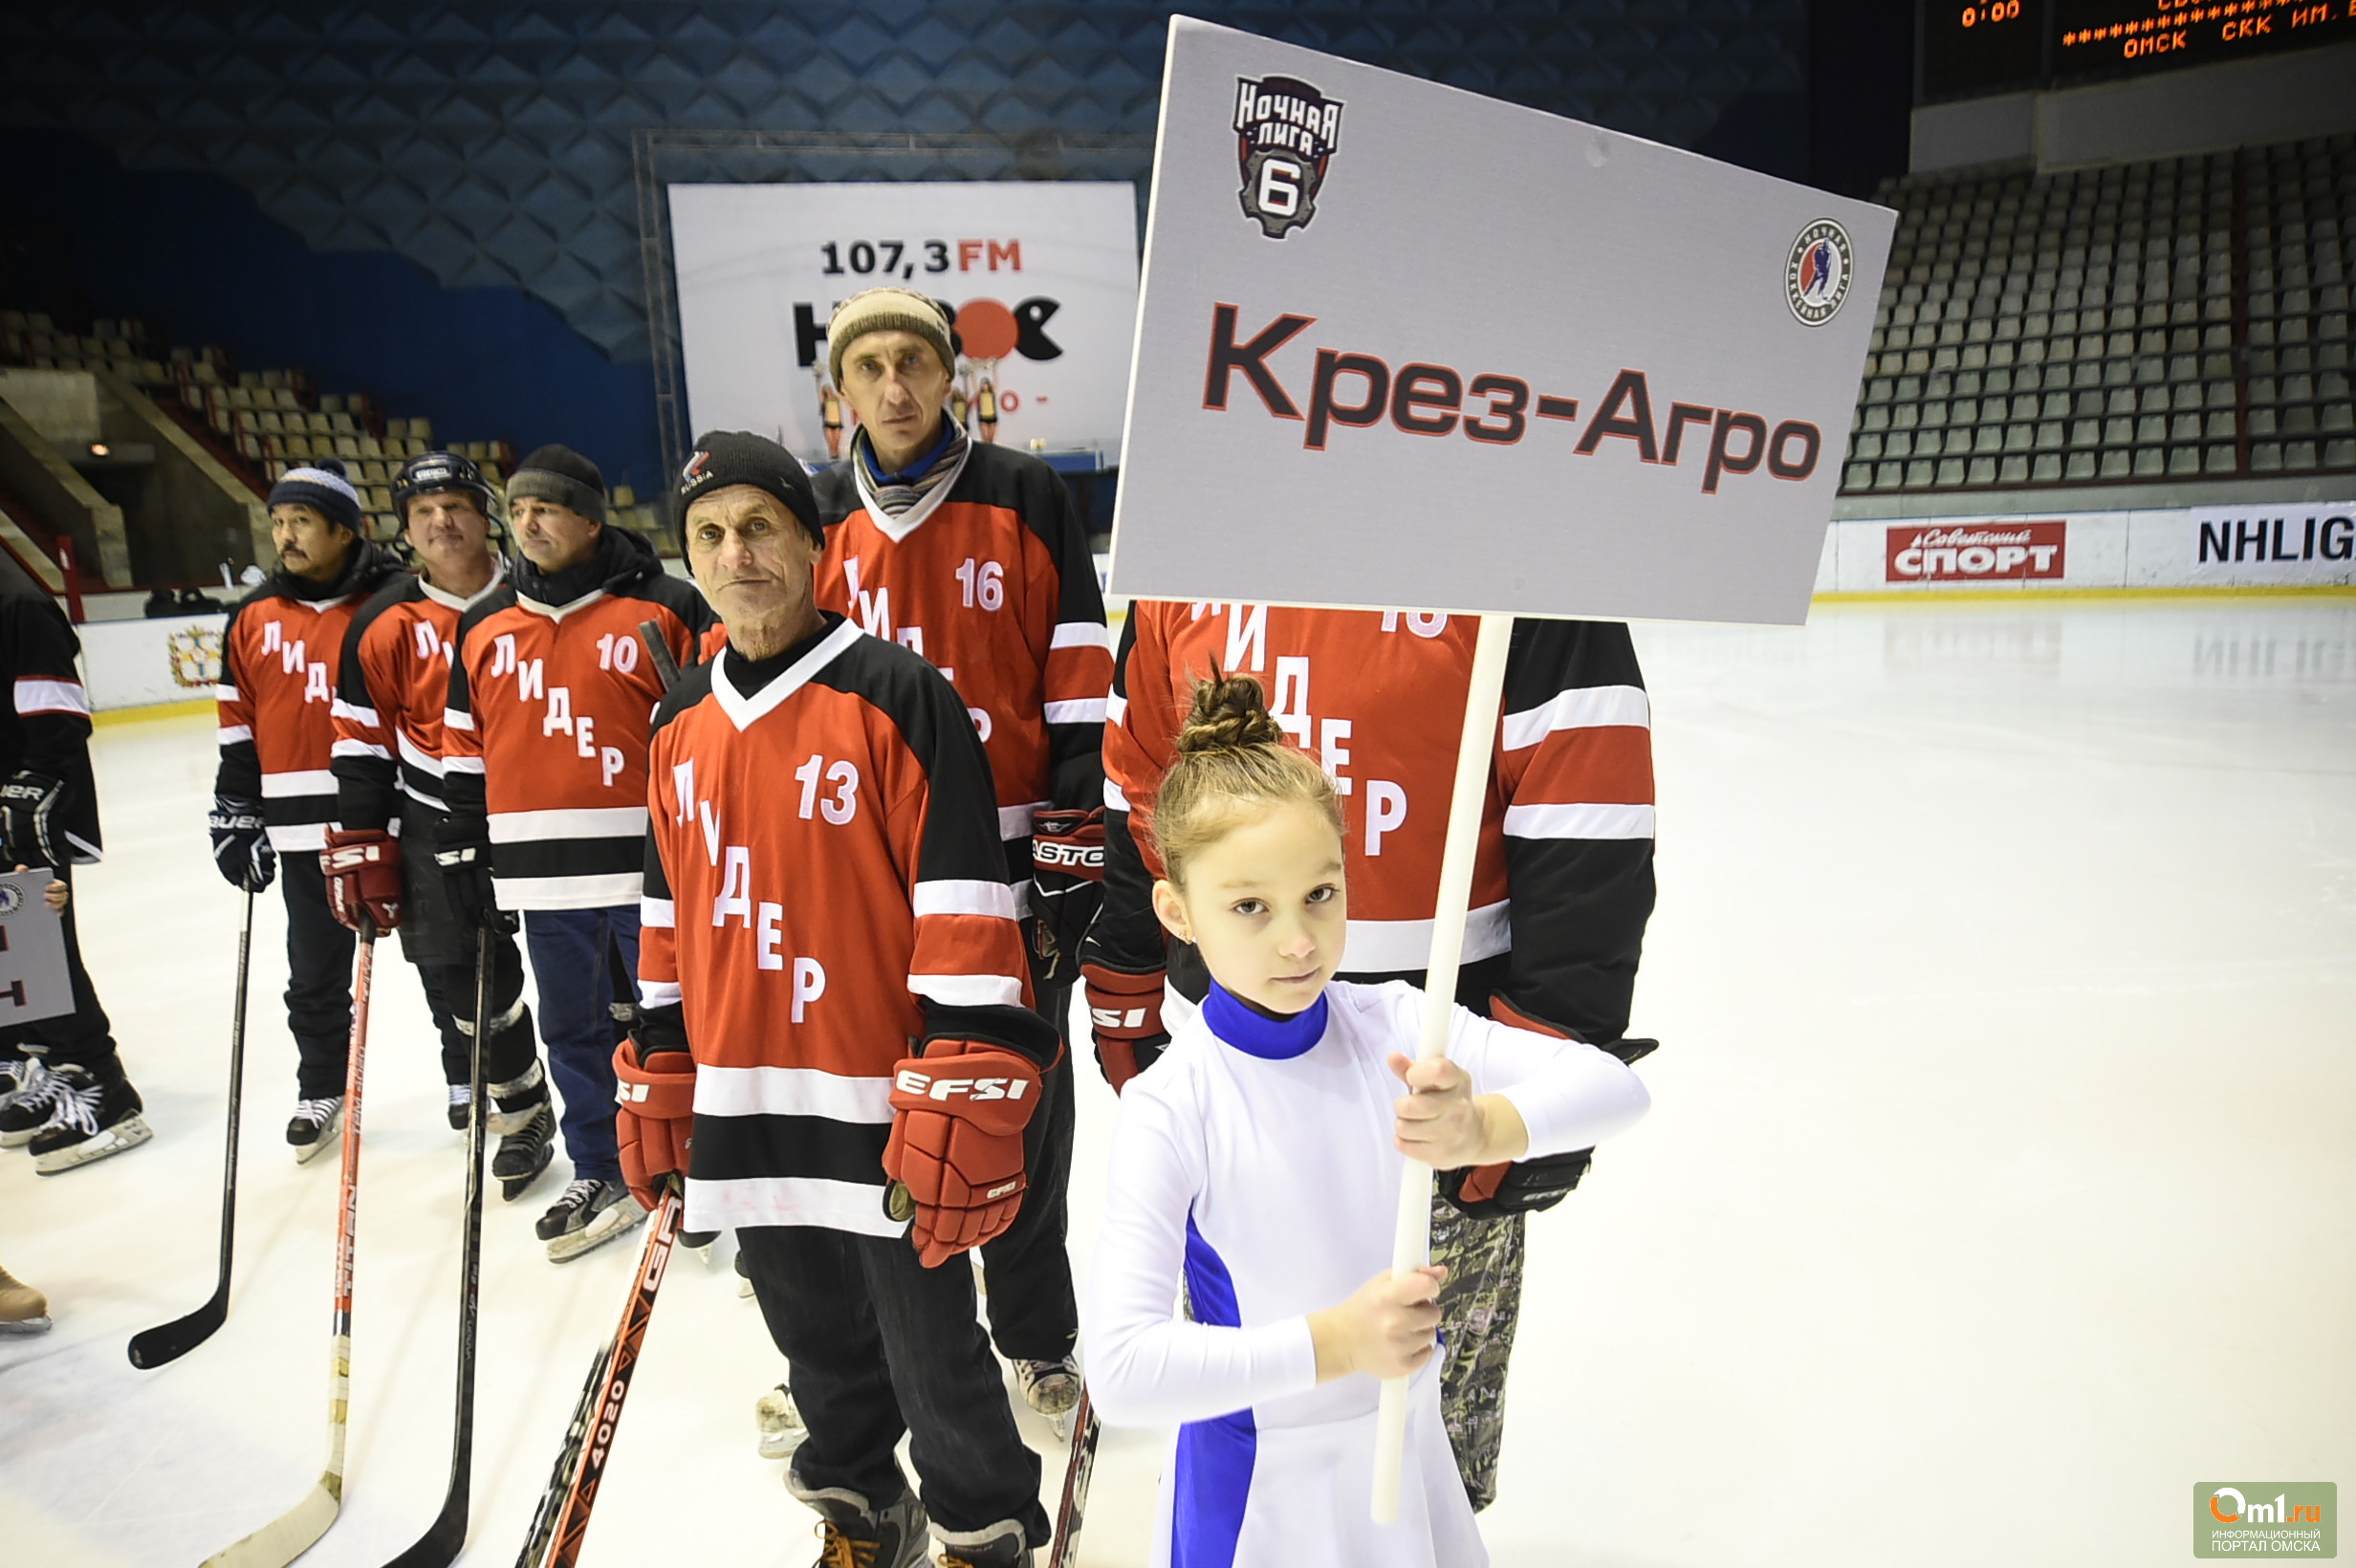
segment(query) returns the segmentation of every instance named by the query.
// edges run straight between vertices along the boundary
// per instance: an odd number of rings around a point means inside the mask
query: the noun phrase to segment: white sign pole
[[[1513,622],[1511,615],[1481,615],[1444,844],[1417,1056],[1425,1060],[1446,1056],[1487,785],[1499,724],[1503,683]],[[1407,1412],[1407,1378],[1385,1380],[1380,1396],[1371,1513],[1377,1524],[1389,1525],[1397,1518]],[[1395,1276],[1422,1268],[1428,1259],[1433,1175],[1431,1167],[1410,1158],[1403,1170],[1393,1259]]]

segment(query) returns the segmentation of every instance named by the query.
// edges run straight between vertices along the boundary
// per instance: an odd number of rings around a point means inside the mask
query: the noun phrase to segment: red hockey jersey
[[[962,469],[896,518],[878,506],[859,452],[819,476],[818,490],[828,540],[818,572],[818,602],[860,622],[864,630],[920,652],[948,677],[963,697],[989,752],[1006,840],[1028,840],[1032,812],[1046,806],[1093,806],[1099,796],[1104,706],[1111,680],[1111,642],[1085,530],[1067,487],[1041,460],[1022,451],[976,443],[966,446]],[[1015,880],[1029,880],[1029,850],[1017,842],[1010,855]]]
[[[677,1006],[697,1066],[695,1140],[687,1187],[688,1229],[802,1224],[884,1236],[903,1232],[883,1208],[892,1066],[930,1032],[993,1039],[1040,1054],[1014,892],[1005,880],[987,760],[956,692],[922,660],[831,615],[822,636],[759,666],[732,652],[686,674],[664,704],[653,738],[640,956],[641,993],[651,1015]]]
[[[338,819],[345,828],[398,832],[401,795],[437,812],[444,811],[442,735],[458,625],[466,611],[488,599],[506,580],[506,562],[496,557],[492,580],[470,598],[461,599],[410,573],[398,576],[359,610],[347,633],[338,666],[333,770],[338,783]]]
[[[1217,669],[1258,676],[1278,724],[1335,777],[1344,810],[1350,911],[1342,967],[1352,978],[1417,973],[1428,964],[1439,869],[1477,621],[1470,617],[1138,600],[1128,613],[1106,734],[1107,897],[1091,947],[1116,968],[1149,969],[1162,954],[1162,932],[1149,908],[1150,882],[1162,869],[1151,841],[1151,809],[1196,681]],[[1642,932],[1653,903],[1649,706],[1625,626],[1614,623],[1522,621],[1515,625],[1501,722],[1480,833],[1464,951],[1469,977],[1536,1014],[1606,1041],[1624,1033]]]
[[[321,849],[338,809],[338,785],[331,769],[336,733],[333,714],[341,648],[359,607],[398,567],[390,553],[362,540],[339,580],[314,599],[311,585],[275,574],[232,610],[222,635],[222,678],[217,690],[220,757],[215,793],[237,799],[261,800],[271,843],[281,852]]]
[[[602,583],[562,603],[547,603],[522,593],[526,580],[511,581],[461,618],[442,736],[445,797],[452,815],[487,817],[495,896],[507,910],[595,908],[635,904],[641,895],[645,817],[647,738],[664,685],[639,635],[641,622],[652,621],[675,663],[687,666],[713,617],[694,586],[665,574],[650,548],[635,535],[609,526],[602,537],[599,561]]]

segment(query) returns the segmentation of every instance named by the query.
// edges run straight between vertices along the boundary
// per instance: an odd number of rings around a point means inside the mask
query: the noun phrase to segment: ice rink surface
[[[1666,1042],[1643,1066],[1656,1107],[1560,1209],[1535,1222],[1498,1503],[1482,1521],[1499,1565],[2146,1565],[2185,1561],[2196,1482],[2356,1478],[2356,600],[2330,599],[1821,607],[1805,630],[1639,627],[1655,708],[1661,894],[1637,996],[1635,1031]],[[0,1154],[0,1261],[52,1296],[55,1332],[0,1344],[0,1559],[11,1565],[193,1564],[296,1503],[323,1460],[336,1161],[297,1169],[280,1139],[294,1092],[275,890],[257,924],[237,1276],[228,1326],[181,1363],[148,1374],[126,1364],[126,1337],[202,1302],[211,1286],[238,899],[214,876],[202,832],[214,764],[208,719],[109,726],[95,742],[110,858],[78,881],[88,956],[157,1136],[142,1149],[53,1179]],[[378,1565],[413,1541],[439,1507],[447,1465],[462,1165],[415,977],[386,944],[369,1048],[345,1515],[305,1562]],[[755,1452],[752,1405],[780,1367],[721,1241],[709,1265],[683,1252],[665,1287],[583,1560],[802,1566],[816,1555],[811,1521]],[[523,1202],[488,1205],[471,1562],[512,1562],[589,1362],[617,1318],[637,1242],[552,1267],[530,1230],[566,1173],[562,1161]],[[1092,1568],[1143,1563],[1164,1433],[1106,1433],[1082,1555]],[[1072,1243],[1084,1279],[1113,1100],[1084,1070]],[[1062,1451],[1029,1417],[1052,1508]]]

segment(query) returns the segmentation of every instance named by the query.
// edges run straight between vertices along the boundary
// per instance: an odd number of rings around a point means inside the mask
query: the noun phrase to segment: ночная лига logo
[[[1273,76],[1259,79],[1238,78],[1233,128],[1238,138],[1238,159],[1243,182],[1239,199],[1245,215],[1260,224],[1265,237],[1282,240],[1293,229],[1303,228],[1315,217],[1315,201],[1337,143],[1342,102],[1326,98],[1317,88],[1292,77]]]

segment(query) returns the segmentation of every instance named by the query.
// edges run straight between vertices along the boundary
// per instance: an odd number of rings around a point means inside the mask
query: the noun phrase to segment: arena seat
[[[2178,481],[2356,469],[2356,403],[2351,403],[2349,270],[2356,261],[2356,137],[2345,136],[2172,160],[2040,174],[2021,166],[1909,176],[1886,184],[1876,197],[1902,213],[1879,308],[1842,491],[1845,494]]]

